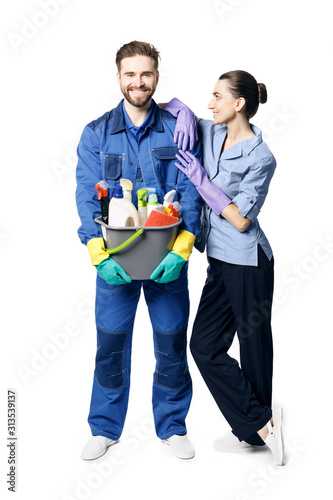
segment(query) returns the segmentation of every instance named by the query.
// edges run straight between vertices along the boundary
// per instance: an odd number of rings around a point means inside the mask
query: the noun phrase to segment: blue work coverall
[[[99,435],[118,440],[122,432],[127,410],[130,382],[132,334],[136,310],[142,287],[152,323],[156,364],[153,382],[153,411],[157,436],[164,440],[175,434],[182,435],[186,434],[185,420],[192,396],[192,383],[188,368],[186,351],[187,341],[186,337],[189,312],[189,298],[186,261],[178,279],[167,284],[160,284],[151,280],[135,281],[120,285],[110,285],[97,274],[96,302],[95,309],[97,333],[97,352],[90,410],[88,421],[93,435]],[[77,185],[76,197],[78,210],[82,224],[77,232],[84,245],[91,239],[102,237],[100,226],[93,220],[102,214],[95,186],[102,178],[110,185],[109,197],[122,177],[131,180],[133,184],[133,204],[137,203],[137,189],[148,187],[158,188],[158,200],[162,204],[165,193],[176,188],[177,198],[181,203],[182,229],[196,236],[200,228],[201,199],[196,189],[183,173],[174,165],[178,149],[173,140],[176,120],[169,112],[161,110],[152,99],[151,109],[137,138],[126,125],[122,100],[117,107],[85,127],[78,148]],[[200,156],[199,144],[195,144],[193,154]]]

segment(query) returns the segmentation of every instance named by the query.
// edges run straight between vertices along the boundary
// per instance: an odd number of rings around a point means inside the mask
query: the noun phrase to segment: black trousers
[[[274,258],[269,261],[262,248],[258,244],[258,267],[231,264],[208,257],[209,264],[208,273],[193,328],[190,347],[194,359],[206,383],[218,406],[231,427],[233,432],[239,439],[254,445],[263,445],[264,443],[256,432],[268,422],[271,416],[273,361],[273,348],[271,326],[271,315],[274,279]],[[237,361],[227,354],[237,331],[240,347],[240,367]]]

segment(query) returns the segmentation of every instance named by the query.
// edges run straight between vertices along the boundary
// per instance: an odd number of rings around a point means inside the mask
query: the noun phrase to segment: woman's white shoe
[[[229,452],[230,451],[237,451],[248,448],[251,448],[251,445],[244,441],[240,441],[232,432],[229,432],[226,434],[214,441],[214,448],[218,450],[219,451]]]
[[[282,408],[274,408],[273,411],[273,419],[274,425],[272,426],[269,420],[267,424],[269,433],[265,440],[265,444],[269,447],[273,455],[276,465],[283,465],[284,445],[283,441],[282,426],[283,415]]]

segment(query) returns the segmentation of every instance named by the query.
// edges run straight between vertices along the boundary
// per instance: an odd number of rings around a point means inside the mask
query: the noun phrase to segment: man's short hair
[[[125,44],[117,51],[116,58],[116,64],[119,72],[120,72],[121,62],[124,58],[133,57],[137,55],[141,55],[150,57],[154,60],[155,68],[158,71],[158,65],[159,61],[158,60],[160,57],[159,53],[153,45],[149,43],[137,41],[132,41],[132,42]]]

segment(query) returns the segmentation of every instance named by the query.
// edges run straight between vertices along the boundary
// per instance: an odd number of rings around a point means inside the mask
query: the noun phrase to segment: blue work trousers
[[[101,435],[115,440],[119,439],[123,429],[127,410],[130,385],[132,333],[136,311],[142,287],[152,323],[156,364],[153,381],[153,409],[156,433],[159,438],[166,439],[175,434],[182,435],[186,434],[185,420],[192,397],[192,382],[188,368],[186,351],[187,341],[187,329],[189,313],[189,298],[186,263],[183,267],[180,277],[175,281],[165,284],[160,284],[150,280],[136,280],[124,285],[109,285],[97,275],[96,304],[97,348],[94,378],[90,410],[88,421],[93,435]]]

